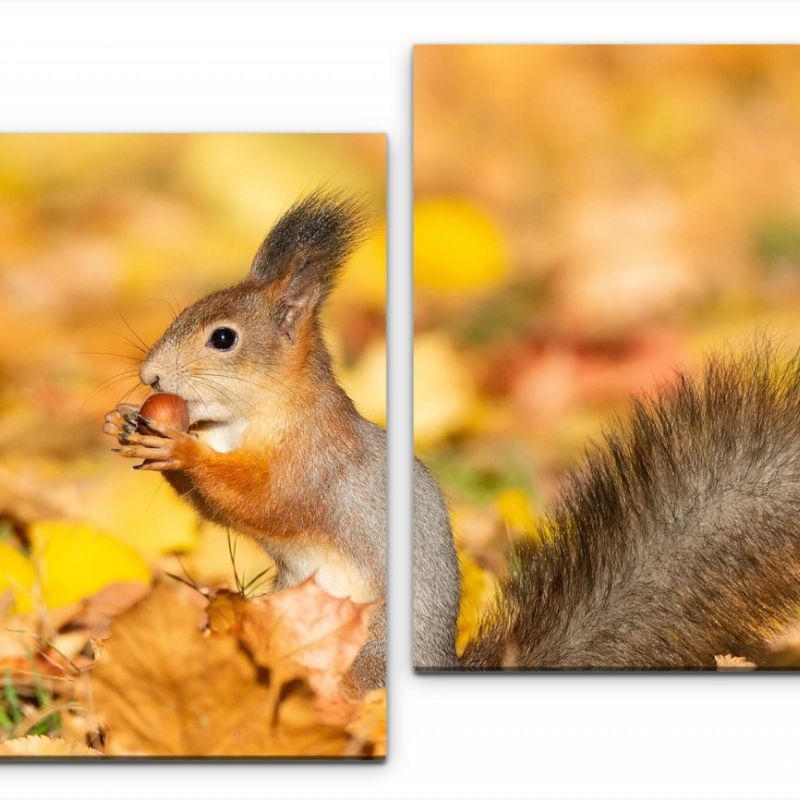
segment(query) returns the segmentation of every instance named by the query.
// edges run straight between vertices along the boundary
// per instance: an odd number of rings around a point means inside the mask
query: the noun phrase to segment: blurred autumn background
[[[368,135],[4,135],[0,137],[0,311],[6,336],[0,352],[0,753],[7,755],[248,755],[381,756],[385,739],[385,697],[382,691],[357,702],[340,694],[338,682],[366,638],[366,607],[326,596],[312,584],[270,596],[274,567],[254,542],[199,520],[156,473],[136,472],[108,450],[114,443],[100,433],[104,414],[124,398],[139,403],[148,393],[136,384],[141,353],[168,325],[174,312],[207,293],[240,280],[270,225],[301,195],[322,185],[361,195],[375,214],[370,236],[351,261],[326,313],[326,330],[343,382],[365,415],[385,425],[385,137]]]
[[[458,647],[468,640],[502,570],[511,537],[533,535],[535,520],[552,500],[566,471],[635,394],[669,384],[675,367],[694,369],[708,352],[724,347],[736,351],[764,334],[793,350],[800,340],[800,47],[784,46],[418,46],[414,58],[415,445],[446,489],[465,576]]]

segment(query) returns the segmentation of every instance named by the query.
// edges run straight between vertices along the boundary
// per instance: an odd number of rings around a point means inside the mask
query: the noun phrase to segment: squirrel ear
[[[255,256],[250,271],[250,279],[263,283],[273,289],[277,303],[278,322],[282,330],[290,336],[297,320],[310,310],[316,312],[331,290],[337,274],[348,257],[363,239],[367,221],[362,204],[351,197],[336,193],[317,191],[295,203],[279,220],[268,234]]]

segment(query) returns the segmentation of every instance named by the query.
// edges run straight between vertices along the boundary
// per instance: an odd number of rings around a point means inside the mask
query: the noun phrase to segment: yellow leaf
[[[416,202],[414,214],[414,271],[416,288],[455,293],[485,289],[498,285],[505,279],[507,271],[507,258],[502,237],[493,220],[477,206],[462,198],[441,198]]]
[[[36,577],[34,566],[28,558],[10,544],[5,542],[0,542],[0,595],[10,589],[14,598],[14,605],[11,611],[21,614],[29,613],[33,608],[32,595]]]
[[[91,493],[86,495],[86,504],[82,515],[136,551],[146,559],[152,559],[165,554],[190,550],[196,545],[198,534],[198,517],[194,511],[157,473],[135,472],[129,469],[116,468],[109,471],[108,476],[92,484]]]
[[[462,431],[472,423],[478,410],[477,393],[472,379],[463,360],[447,338],[437,333],[419,334],[415,339],[414,350],[414,440],[416,446],[423,447],[432,445]]]
[[[46,520],[33,523],[29,531],[32,544],[33,558],[38,567],[44,602],[50,609],[67,605],[94,594],[112,583],[129,581],[147,584],[150,580],[150,571],[147,564],[135,551],[88,523],[57,520]]]
[[[456,649],[459,654],[463,653],[466,646],[479,632],[481,622],[491,606],[497,587],[497,580],[495,576],[481,568],[473,558],[464,550],[459,550],[459,558],[462,580],[462,594],[457,629]]]
[[[526,493],[517,489],[509,489],[498,492],[494,499],[495,505],[503,521],[510,529],[526,532],[531,531],[535,526],[535,520],[529,499]]]

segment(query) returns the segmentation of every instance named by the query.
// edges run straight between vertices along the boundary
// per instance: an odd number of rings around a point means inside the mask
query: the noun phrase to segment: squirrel
[[[136,468],[157,471],[206,518],[255,538],[272,557],[277,567],[276,589],[293,586],[312,576],[328,593],[378,605],[371,615],[369,639],[345,678],[345,687],[357,695],[384,685],[386,650],[385,615],[385,561],[387,514],[387,443],[385,430],[363,418],[333,375],[332,359],[323,338],[319,315],[344,263],[366,234],[367,217],[361,203],[341,193],[319,190],[297,201],[273,226],[256,253],[247,275],[239,284],[208,295],[182,311],[145,355],[140,371],[142,384],[182,397],[189,409],[190,432],[174,430],[153,420],[144,420],[148,432],[140,433],[138,408],[122,403],[105,417],[104,431],[118,440],[120,456],[146,460]]]
[[[769,662],[769,640],[792,620],[800,603],[800,354],[785,360],[763,346],[746,358],[710,358],[699,380],[679,372],[673,386],[653,398],[635,400],[629,417],[589,450],[584,464],[569,475],[561,495],[535,535],[513,545],[509,573],[477,637],[457,657],[454,636],[460,597],[460,575],[446,504],[437,482],[418,459],[413,466],[414,664],[421,670],[576,669],[711,669],[717,655],[736,654],[756,663]],[[278,590],[312,577],[331,594],[377,604],[370,621],[370,637],[345,679],[347,689],[358,694],[385,684],[385,549],[387,518],[385,431],[361,417],[335,378],[318,316],[344,263],[365,234],[366,216],[357,202],[336,193],[315,192],[294,204],[269,231],[242,282],[201,299],[181,313],[146,354],[139,374],[144,385],[181,396],[188,405],[191,427],[186,433],[149,419],[141,434],[138,408],[123,403],[106,416],[104,431],[118,440],[122,457],[145,459],[137,468],[157,471],[206,518],[249,535],[262,544],[276,562]]]
[[[479,631],[460,658],[449,664],[417,661],[420,669],[498,670],[503,669],[714,669],[716,656],[734,655],[771,669],[777,665],[769,647],[781,630],[797,620],[800,598],[800,354],[781,359],[768,344],[760,343],[747,355],[720,354],[710,358],[697,378],[677,371],[675,382],[652,396],[634,399],[629,417],[616,423],[587,453],[583,464],[568,474],[560,495],[534,535],[512,545],[508,572]],[[420,541],[429,538],[421,515],[415,528]],[[430,574],[421,573],[415,583],[421,591]],[[453,579],[440,592],[458,592]]]

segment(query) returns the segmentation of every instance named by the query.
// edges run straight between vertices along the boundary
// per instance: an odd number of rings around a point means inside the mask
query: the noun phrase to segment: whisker
[[[247,406],[253,407],[253,404],[233,391],[221,386],[215,381],[210,380],[202,376],[194,376],[194,379],[207,386],[218,393],[223,399],[237,401],[237,400]]]
[[[78,355],[105,356],[121,358],[132,361],[141,362],[141,357],[112,352],[103,352],[81,351],[76,351],[77,356]]]
[[[115,377],[104,382],[87,396],[82,402],[79,409],[82,411],[88,402],[101,393],[119,384],[129,380],[133,380],[138,372],[138,370],[133,373]]]
[[[148,387],[139,380],[135,385],[121,396],[116,402],[115,406],[117,406],[124,402],[131,395],[140,388],[145,389]]]
[[[203,373],[197,377],[210,377],[230,379],[237,380],[259,388],[267,389],[269,387],[263,384],[258,383],[250,379],[225,373],[221,373],[202,371]]]
[[[236,380],[267,391],[277,396],[285,398],[291,397],[293,390],[289,385],[275,378],[270,378],[270,383],[260,383],[247,378],[221,373],[214,373],[204,372],[203,374],[213,377]]]
[[[94,326],[94,327],[121,338],[128,344],[141,352],[146,355],[147,354],[147,350],[118,331],[112,329],[97,325]]]
[[[199,392],[196,387],[192,386],[189,382],[188,386],[194,393],[197,399],[202,405],[208,413],[208,406],[202,396]]]
[[[184,368],[192,364],[197,362],[208,358],[215,354],[209,353],[204,355],[200,356],[182,364],[181,366]]]
[[[180,309],[182,305],[176,296],[172,288],[168,286],[166,287],[170,294],[175,308]],[[178,314],[176,311],[176,317]]]
[[[128,329],[133,335],[140,343],[144,347],[146,351],[150,349],[150,347],[143,339],[133,328],[124,316],[120,309],[117,305],[116,310],[118,315]]]
[[[133,377],[137,374],[138,370],[137,368],[128,368],[106,379],[96,386],[94,390],[103,390],[108,384],[112,384],[117,381]]]
[[[292,387],[279,378],[278,378],[276,373],[271,371],[268,369],[251,365],[253,371],[269,379],[270,381],[278,384],[284,388],[288,394],[292,394]]]
[[[165,305],[169,311],[174,322],[177,319],[178,313],[173,305],[163,298],[155,297],[153,298],[148,298],[143,302],[159,302]]]

